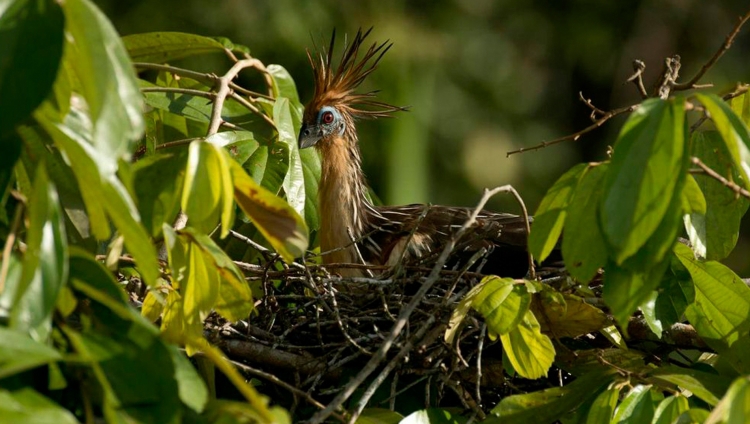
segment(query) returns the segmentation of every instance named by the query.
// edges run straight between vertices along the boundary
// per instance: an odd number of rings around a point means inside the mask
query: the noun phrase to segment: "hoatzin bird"
[[[328,51],[307,52],[314,76],[314,95],[305,108],[298,142],[301,149],[315,146],[321,155],[322,171],[318,197],[321,217],[320,242],[324,264],[343,263],[382,265],[393,265],[402,260],[411,261],[438,253],[454,232],[467,220],[473,208],[430,206],[416,204],[401,206],[374,206],[368,198],[368,187],[362,170],[358,137],[355,123],[358,118],[388,117],[404,109],[375,100],[376,91],[361,93],[355,91],[375,69],[379,61],[393,44],[386,42],[362,48],[369,31],[363,33],[360,29],[350,45],[346,46],[340,62],[336,65],[333,58],[335,31]],[[484,247],[503,252],[501,272],[508,276],[523,277],[528,269],[525,253],[526,236],[524,219],[515,215],[482,211],[473,229],[467,233],[458,245],[463,252],[470,253]],[[363,276],[362,270],[341,268],[338,272],[343,276]],[[360,50],[366,50],[359,60]]]

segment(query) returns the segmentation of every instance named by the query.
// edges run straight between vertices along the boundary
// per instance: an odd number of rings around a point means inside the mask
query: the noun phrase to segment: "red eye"
[[[321,118],[322,122],[325,124],[331,124],[334,120],[334,116],[332,112],[328,111],[324,112]]]

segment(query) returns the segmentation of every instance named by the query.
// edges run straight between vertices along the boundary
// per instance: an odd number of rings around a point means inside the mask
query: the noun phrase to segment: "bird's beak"
[[[313,146],[323,137],[323,133],[321,127],[317,125],[309,125],[303,123],[300,132],[298,139],[299,147],[301,149],[307,148]]]

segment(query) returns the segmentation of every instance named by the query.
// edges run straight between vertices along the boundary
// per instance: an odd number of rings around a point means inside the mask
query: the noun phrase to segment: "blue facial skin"
[[[335,108],[328,106],[324,106],[318,113],[316,120],[316,124],[312,125],[303,123],[298,139],[299,147],[301,149],[313,146],[321,139],[337,133],[339,135],[343,134],[345,126],[340,114]],[[327,116],[333,116],[327,119],[331,122],[325,122]]]

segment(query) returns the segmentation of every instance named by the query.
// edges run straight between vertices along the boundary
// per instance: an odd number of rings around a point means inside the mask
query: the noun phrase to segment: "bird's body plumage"
[[[366,50],[362,58],[358,60],[360,48],[369,33],[359,31],[350,45],[346,47],[339,65],[334,70],[333,55],[334,39],[328,51],[319,53],[315,59],[308,53],[314,74],[315,86],[314,96],[306,106],[299,138],[300,148],[315,146],[321,155],[322,171],[318,197],[321,217],[320,241],[324,264],[345,263],[384,265],[395,265],[401,261],[428,257],[443,246],[468,218],[471,212],[471,208],[419,205],[393,206],[374,206],[367,197],[367,185],[362,171],[358,137],[355,125],[355,118],[372,117],[386,117],[404,108],[392,106],[375,100],[375,92],[355,93],[356,88],[375,68],[379,60],[390,47],[388,43],[374,44]],[[475,226],[464,237],[465,243],[459,248],[475,252],[483,247],[492,248],[499,245],[522,251],[525,244],[524,220],[518,216],[482,211]],[[361,276],[363,271],[355,268],[343,268],[337,271],[344,276]]]

